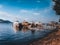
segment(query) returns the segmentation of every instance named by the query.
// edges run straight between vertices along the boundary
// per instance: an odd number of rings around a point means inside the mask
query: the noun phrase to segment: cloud
[[[40,15],[40,13],[34,12],[33,15],[37,15],[36,16]]]
[[[2,18],[6,20],[14,21],[18,20],[21,21],[25,20],[28,21],[29,19],[29,17],[25,17],[21,15],[23,14],[16,15],[8,13],[9,12],[0,11],[0,18]],[[29,15],[28,14],[28,16],[29,16]]]
[[[9,14],[6,12],[5,12],[0,11],[0,14],[7,15]]]
[[[41,10],[40,11],[37,7],[37,9],[30,10],[26,9],[28,10],[24,9],[20,9],[19,12],[19,14],[17,15],[12,14],[7,12],[1,11],[0,12],[0,17],[2,17],[6,19],[8,19],[14,21],[16,19],[22,21],[22,20],[33,21],[31,20],[36,21],[37,20],[38,21],[42,21],[46,22],[53,19],[54,17],[53,18],[54,12],[53,15],[52,12],[53,12],[51,6],[52,8],[52,4],[51,2],[50,6]],[[48,17],[50,14],[51,16],[52,13],[52,16],[53,17]],[[36,1],[39,2],[41,1]],[[3,7],[2,5],[1,8]]]
[[[20,10],[20,13],[28,13],[28,10]]]
[[[15,21],[16,18],[18,20],[21,19],[23,18],[18,15],[15,15],[15,16],[12,14],[10,14],[7,12],[0,11],[0,18],[2,18],[8,20]]]
[[[23,10],[23,9],[19,11],[21,15],[22,14],[26,16],[27,15],[39,15],[41,14],[33,10]]]
[[[28,10],[21,9],[19,12],[21,16],[21,13],[23,15],[23,19],[27,20],[28,21],[33,21],[31,20],[35,21],[48,22],[55,19],[55,17],[57,18],[55,15],[55,13],[52,8],[54,3],[52,2],[51,1],[49,7],[44,8],[40,10],[41,9],[36,8],[38,9]],[[39,2],[39,1],[38,0],[38,2]],[[56,21],[57,20],[55,20],[55,21]]]
[[[28,18],[23,19],[27,21],[30,19]]]
[[[24,15],[22,16],[23,17],[23,21],[24,19],[28,21],[32,21],[32,20],[38,20],[39,22],[40,20],[42,21],[47,19],[48,20],[49,17],[48,16],[50,15],[52,11],[51,5],[48,7],[41,10],[24,10],[22,9],[19,11],[20,15]],[[37,16],[37,17],[36,17]],[[48,17],[48,18],[47,18]]]
[[[0,4],[0,8],[2,8],[4,6]]]

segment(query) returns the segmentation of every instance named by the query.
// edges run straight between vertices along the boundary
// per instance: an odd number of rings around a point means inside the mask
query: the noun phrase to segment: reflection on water
[[[12,24],[5,24],[1,23],[0,26],[0,45],[29,45],[27,44],[34,40],[40,38],[44,37],[44,36],[50,32],[52,31],[50,30],[40,30],[36,31],[32,30],[34,31],[28,30],[27,31],[25,30],[19,31],[15,33],[12,27]]]

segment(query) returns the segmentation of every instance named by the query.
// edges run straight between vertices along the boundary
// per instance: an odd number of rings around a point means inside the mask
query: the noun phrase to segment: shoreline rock
[[[60,29],[58,30],[54,32],[53,32],[46,37],[43,38],[33,42],[28,45],[60,45]]]

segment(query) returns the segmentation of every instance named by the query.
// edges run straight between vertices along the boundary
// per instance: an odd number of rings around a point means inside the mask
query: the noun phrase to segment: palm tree
[[[60,21],[60,0],[52,0],[56,3],[55,4],[53,8],[53,10],[57,11],[56,12],[56,15],[59,15],[59,23]]]

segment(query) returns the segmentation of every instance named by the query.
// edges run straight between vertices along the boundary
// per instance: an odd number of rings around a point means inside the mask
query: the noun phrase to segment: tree
[[[60,0],[52,0],[56,3],[55,4],[53,8],[53,10],[57,11],[56,12],[56,15],[60,15]],[[59,21],[60,23],[60,18]]]

